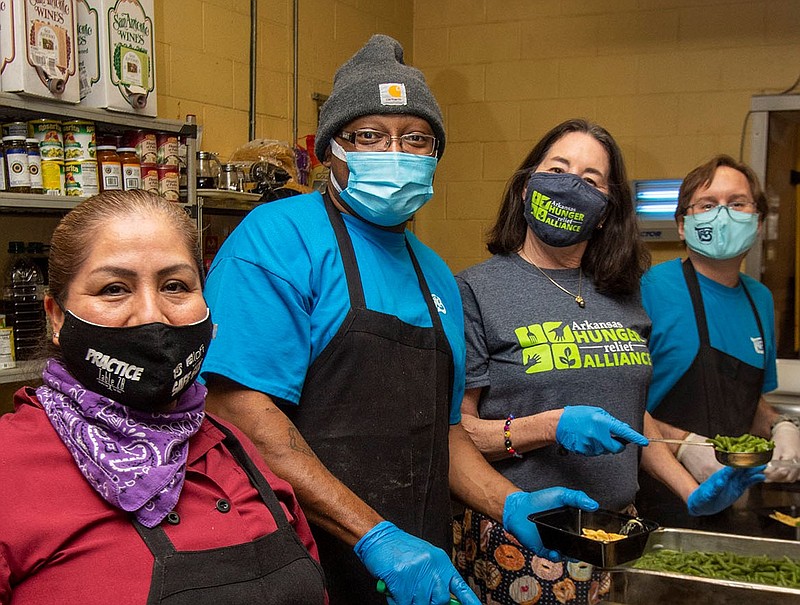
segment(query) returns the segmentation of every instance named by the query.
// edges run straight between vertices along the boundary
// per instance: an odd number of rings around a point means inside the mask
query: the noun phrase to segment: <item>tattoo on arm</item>
[[[290,427],[288,432],[289,434],[289,445],[291,449],[299,453],[301,453],[310,457],[316,457],[314,453],[302,437],[296,427]]]

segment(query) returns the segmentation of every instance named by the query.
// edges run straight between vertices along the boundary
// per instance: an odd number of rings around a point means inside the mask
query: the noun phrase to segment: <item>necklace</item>
[[[521,250],[520,252],[523,258],[532,265],[547,279],[555,286],[562,291],[572,297],[580,308],[585,308],[585,300],[582,296],[582,266],[579,270],[579,286],[577,295],[562,286],[546,273]]]

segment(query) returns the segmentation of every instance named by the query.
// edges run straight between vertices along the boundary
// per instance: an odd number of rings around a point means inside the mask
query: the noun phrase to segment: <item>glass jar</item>
[[[204,151],[197,151],[197,189],[216,189],[218,186],[221,166],[216,154],[212,152]]]
[[[7,191],[17,193],[30,193],[31,187],[30,175],[28,168],[28,154],[25,142],[26,137],[22,136],[7,136],[2,138],[8,177],[8,183]]]
[[[34,138],[26,138],[25,144],[28,156],[28,167],[30,178],[31,193],[42,194],[44,193],[42,174],[40,147],[38,139]]]
[[[98,166],[100,191],[119,190],[123,190],[122,173],[122,164],[121,159],[114,145],[98,145],[96,149]]]
[[[135,148],[131,147],[120,147],[117,151],[121,161],[122,169],[123,186],[124,190],[141,189],[141,165]]]

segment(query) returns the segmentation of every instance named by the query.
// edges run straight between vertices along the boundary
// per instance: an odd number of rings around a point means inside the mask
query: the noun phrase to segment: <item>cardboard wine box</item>
[[[4,92],[17,92],[72,103],[79,103],[80,97],[76,52],[76,20],[75,0],[7,0],[0,3],[0,52],[2,59],[0,70],[0,86]]]
[[[75,0],[77,5],[79,70],[81,103],[88,106],[144,115],[157,116],[155,65],[155,40],[153,28],[154,14],[154,0]]]

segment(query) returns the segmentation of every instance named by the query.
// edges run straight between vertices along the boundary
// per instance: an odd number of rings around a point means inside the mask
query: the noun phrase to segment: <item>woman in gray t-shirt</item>
[[[464,304],[467,348],[466,391],[462,407],[462,422],[481,452],[500,472],[525,491],[560,485],[583,490],[607,509],[632,511],[637,488],[638,448],[626,444],[649,445],[645,436],[660,437],[644,406],[652,369],[647,342],[651,324],[639,301],[638,281],[649,264],[649,255],[640,241],[623,161],[618,145],[605,129],[582,120],[569,120],[552,129],[532,150],[510,180],[487,247],[494,257],[457,275]],[[469,508],[454,528],[455,562],[484,603],[594,603],[610,590],[610,576],[586,563],[551,562],[524,548],[506,533],[501,524]],[[683,498],[692,514],[710,514],[728,507],[752,482],[764,479],[762,474],[729,470],[699,486],[663,443],[642,447],[641,466]]]

